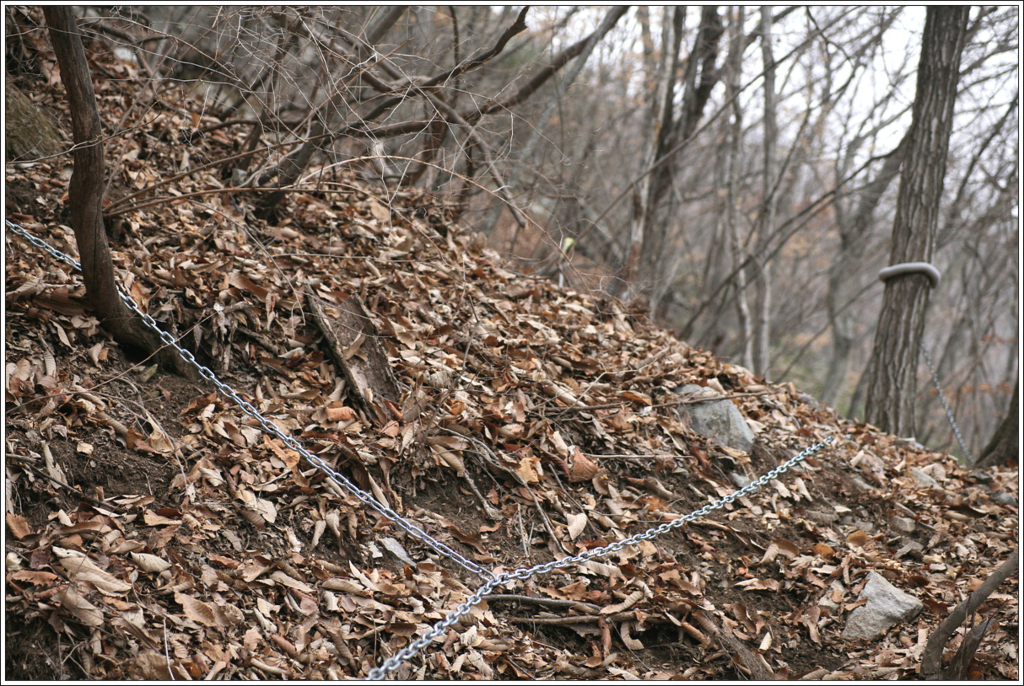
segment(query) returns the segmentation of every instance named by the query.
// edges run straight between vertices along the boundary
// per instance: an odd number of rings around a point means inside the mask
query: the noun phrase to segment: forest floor
[[[122,198],[182,171],[194,170],[132,202],[167,201],[129,212],[111,238],[117,275],[136,302],[241,396],[334,469],[467,558],[493,571],[515,570],[612,543],[692,511],[736,490],[730,472],[756,478],[810,445],[832,437],[832,443],[757,492],[688,525],[603,558],[503,586],[393,674],[406,679],[745,679],[765,668],[778,679],[916,678],[927,639],[942,619],[1015,550],[1019,537],[1017,467],[971,472],[951,457],[840,417],[788,384],[771,384],[675,338],[617,301],[562,289],[508,267],[480,236],[451,222],[439,201],[416,191],[390,191],[338,174],[332,192],[290,192],[273,224],[254,218],[252,193],[182,195],[229,185],[230,169],[203,164],[235,153],[242,133],[185,108],[159,100],[139,114],[129,67],[109,57],[94,77],[104,122],[130,132],[107,142],[112,198]],[[5,228],[5,676],[9,679],[362,678],[461,604],[482,582],[345,493],[206,382],[177,377],[111,340],[91,315],[79,274]],[[70,155],[6,168],[7,218],[77,259],[67,204]],[[365,302],[375,333],[346,345],[344,357],[357,367],[375,348],[386,353],[399,397],[367,401],[342,372],[310,311],[307,288],[333,317],[350,296]],[[686,383],[714,387],[733,401],[758,435],[750,454],[721,447],[692,432],[676,412]],[[1018,679],[1018,581],[1016,575],[989,597],[978,614],[996,619],[976,654],[969,674],[976,679]],[[845,642],[840,635],[872,570],[924,603],[921,613],[871,641]],[[34,100],[70,131],[62,88],[36,82]],[[963,628],[945,649],[955,653]]]

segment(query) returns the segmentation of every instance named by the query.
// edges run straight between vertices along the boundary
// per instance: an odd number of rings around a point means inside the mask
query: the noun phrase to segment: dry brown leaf
[[[573,454],[573,461],[571,467],[570,483],[578,483],[591,480],[600,472],[600,467],[580,451],[580,449],[575,445],[572,450]]]
[[[588,522],[587,514],[582,513],[576,514],[571,513],[567,515],[569,539],[575,541],[584,530]]]
[[[539,483],[541,470],[540,465],[540,458],[529,456],[519,460],[516,469],[517,472],[527,484],[535,483]]]
[[[34,532],[25,518],[21,515],[8,512],[5,516],[8,528],[16,539],[20,540]]]
[[[52,572],[41,571],[19,570],[12,572],[8,572],[5,576],[6,579],[17,582],[18,581],[25,582],[34,585],[43,585],[60,578]]]
[[[217,616],[212,606],[191,596],[178,592],[174,592],[174,599],[184,610],[185,615],[190,619],[210,628],[219,627]]]
[[[139,553],[133,552],[129,555],[139,566],[143,570],[150,573],[160,573],[171,567],[171,563],[156,555],[145,553]]]
[[[90,626],[100,626],[104,622],[102,610],[86,600],[69,586],[55,594],[54,598],[59,602],[61,607],[83,624]]]

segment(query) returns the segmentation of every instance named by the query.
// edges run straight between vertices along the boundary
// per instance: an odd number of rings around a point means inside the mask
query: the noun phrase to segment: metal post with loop
[[[931,264],[924,262],[912,262],[889,266],[879,271],[878,278],[883,282],[895,277],[912,274],[923,274],[928,277],[932,288],[937,287],[941,277],[940,272]],[[975,461],[965,444],[960,431],[956,423],[952,412],[941,387],[938,376],[923,341],[920,347],[942,404],[960,447],[971,464]]]

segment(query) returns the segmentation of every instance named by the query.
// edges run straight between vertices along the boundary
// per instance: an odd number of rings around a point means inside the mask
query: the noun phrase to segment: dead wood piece
[[[585,615],[561,617],[519,618],[513,617],[508,619],[509,623],[520,624],[538,624],[562,626],[590,623],[596,623],[602,620],[607,622],[638,621],[635,612],[627,611],[604,616],[592,615]],[[668,623],[668,620],[656,617],[649,617],[645,619],[645,623],[652,624]]]
[[[696,611],[692,615],[697,622],[703,629],[715,637],[724,650],[732,654],[738,663],[748,670],[753,681],[775,681],[775,675],[764,662],[763,658],[760,658],[744,644],[726,629],[721,628],[715,622],[700,611]]]
[[[988,617],[980,625],[971,627],[964,636],[960,647],[943,674],[944,679],[954,681],[963,681],[969,679],[969,669],[975,653],[983,640],[985,635],[995,622],[995,617]]]
[[[481,493],[468,471],[462,476],[467,482],[475,496],[481,504],[486,516],[492,521],[501,521],[503,518],[499,511],[489,503]]]
[[[397,402],[400,392],[386,355],[380,344],[380,336],[362,300],[354,294],[337,306],[318,297],[307,286],[306,297],[310,311],[318,327],[325,337],[335,361],[353,390],[355,398],[379,425],[386,424],[388,417],[383,401]]]
[[[492,594],[484,596],[484,600],[490,602],[501,601],[516,602],[553,607],[559,607],[577,610],[589,615],[595,615],[599,613],[600,607],[591,603],[563,599],[541,598],[532,596],[513,594]]]
[[[21,466],[31,471],[40,477],[46,479],[75,496],[84,501],[89,503],[95,507],[99,507],[120,514],[124,514],[127,512],[119,507],[102,500],[84,494],[60,480],[49,475],[26,461],[34,459],[8,453],[7,457],[12,458],[20,462]]]
[[[236,329],[238,332],[260,344],[263,347],[270,352],[277,354],[277,348],[271,339],[263,335],[253,331],[239,324]]]
[[[959,626],[980,607],[1002,582],[1015,573],[1019,567],[1019,547],[1013,551],[1008,559],[976,590],[955,608],[929,638],[921,659],[921,676],[926,679],[953,678],[944,675],[940,677],[943,669],[941,664],[943,648]],[[979,643],[984,634],[983,630],[977,638]],[[956,668],[956,659],[950,669]],[[970,634],[963,639],[968,642]]]

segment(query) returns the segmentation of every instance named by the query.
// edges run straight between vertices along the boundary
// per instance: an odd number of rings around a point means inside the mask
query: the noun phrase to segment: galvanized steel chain
[[[5,220],[7,227],[37,247],[41,248],[57,259],[67,264],[76,270],[81,271],[81,267],[79,263],[69,256],[51,246],[41,239],[30,234],[22,227],[13,223],[9,220]]]
[[[969,462],[973,464],[974,460],[970,452],[967,448],[962,438],[961,433],[956,423],[952,412],[949,406],[939,381],[937,373],[933,366],[932,361],[923,342],[920,346],[940,399],[953,430],[956,438],[964,454]]]
[[[205,378],[216,386],[219,391],[234,402],[267,431],[301,454],[310,463],[357,498],[361,503],[394,521],[399,527],[447,557],[486,579],[485,583],[426,633],[369,672],[370,680],[381,680],[443,634],[494,589],[514,580],[525,581],[531,577],[602,557],[645,540],[649,540],[696,520],[759,489],[835,440],[832,436],[803,450],[792,458],[738,490],[692,512],[612,544],[541,564],[495,575],[430,536],[388,507],[381,504],[361,490],[294,439],[284,433],[246,401],[231,387],[220,381],[213,372],[196,361],[189,351],[180,347],[172,336],[161,329],[150,315],[142,311],[131,297],[121,292],[124,303],[144,320],[159,336],[164,343],[173,348]],[[7,226],[34,245],[79,271],[79,263],[8,220]]]
[[[305,457],[307,461],[355,497],[364,505],[393,521],[397,526],[443,555],[486,580],[495,576],[487,569],[473,562],[443,543],[434,538],[387,506],[382,504],[329,466],[322,458],[310,452],[300,443],[282,431],[239,395],[235,389],[219,380],[211,370],[199,363],[189,351],[179,346],[173,336],[159,328],[158,324],[149,314],[142,311],[132,298],[119,289],[119,294],[127,306],[138,315],[160,338],[167,345],[173,348],[181,357],[198,370],[201,376],[215,385],[220,392],[235,403],[248,415],[257,421],[266,431],[282,440],[286,445]],[[28,233],[21,227],[6,220],[7,227],[34,245],[77,270],[81,269],[80,264],[44,241]]]
[[[789,460],[738,490],[693,512],[612,544],[534,566],[501,573],[488,581],[422,636],[370,671],[368,676],[369,680],[380,680],[417,654],[434,640],[442,636],[445,632],[495,588],[513,580],[523,581],[537,575],[546,573],[604,556],[645,540],[650,540],[671,530],[698,519],[721,507],[755,491],[832,442],[835,438],[831,436],[805,449]]]

